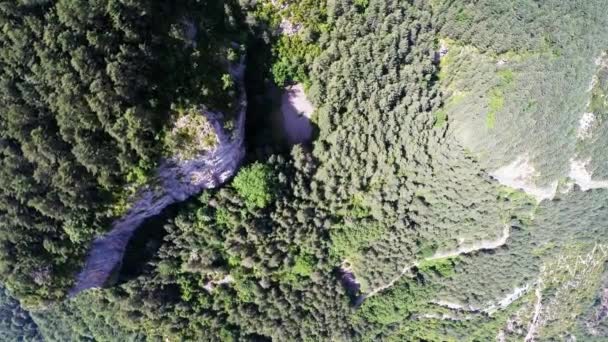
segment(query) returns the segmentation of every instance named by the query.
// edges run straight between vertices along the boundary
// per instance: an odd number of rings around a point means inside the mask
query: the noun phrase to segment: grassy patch
[[[194,106],[188,107],[176,107],[173,117],[173,126],[164,133],[164,147],[166,156],[175,157],[184,160],[191,159],[200,153],[214,149],[219,143],[218,138],[213,126],[198,108]]]
[[[440,111],[436,111],[434,115],[435,116],[435,120],[434,127],[440,128],[444,126],[447,122],[447,113],[443,110],[438,110]]]
[[[257,162],[240,170],[238,174],[233,181],[232,185],[236,190],[240,197],[244,199],[247,206],[252,207],[264,208],[274,199],[276,187],[275,186],[275,177],[273,172],[269,166]]]
[[[434,273],[442,277],[448,277],[454,274],[454,269],[457,258],[444,258],[446,259],[441,259],[426,261],[421,262],[417,268],[423,273]]]
[[[501,86],[507,86],[511,85],[514,80],[514,74],[512,70],[508,69],[506,69],[498,71],[498,75],[500,79],[500,82]]]
[[[235,216],[226,209],[224,208],[218,208],[215,213],[215,218],[218,225],[224,227],[233,227],[237,224],[237,220]]]
[[[296,257],[295,263],[291,271],[291,273],[304,277],[308,277],[312,274],[314,266],[316,263],[313,257],[306,255],[300,255]]]
[[[350,260],[355,260],[359,257],[359,250],[369,245],[370,243],[379,239],[385,234],[386,228],[376,225],[365,226],[361,225],[335,225],[330,231],[330,235],[332,243],[330,253],[340,259],[346,258]]]
[[[503,109],[504,105],[504,95],[501,89],[495,88],[490,93],[488,104],[489,109],[486,118],[486,127],[492,130],[495,126],[496,116],[499,111]]]
[[[307,278],[311,276],[314,270],[315,265],[317,265],[317,260],[315,260],[314,256],[307,254],[304,252],[300,252],[295,258],[293,266],[284,268],[280,271],[275,273],[276,279],[282,282],[295,284],[299,282],[301,278]]]
[[[272,66],[272,73],[275,83],[279,86],[284,86],[288,83],[293,81],[307,85],[310,83],[308,75],[308,66],[311,64],[315,57],[319,55],[321,51],[319,45],[304,42],[301,37],[297,36],[282,36],[273,50],[275,60]]]

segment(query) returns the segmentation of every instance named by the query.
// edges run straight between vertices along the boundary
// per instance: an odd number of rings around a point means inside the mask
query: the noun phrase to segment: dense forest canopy
[[[21,307],[18,301],[8,293],[7,289],[1,288],[0,291],[0,337],[2,341],[43,341],[37,326],[32,319],[29,313]]]
[[[608,261],[606,135],[602,133],[608,113],[608,38],[605,1],[402,0],[126,1],[20,1],[0,1],[0,101],[1,169],[0,281],[3,285],[0,321],[7,340],[84,341],[378,341],[604,341],[608,335],[608,275],[604,264]],[[96,238],[104,235],[127,211],[139,193],[166,186],[153,176],[166,159],[188,160],[223,143],[212,131],[216,121],[235,136],[235,103],[245,90],[247,101],[247,155],[237,174],[217,189],[208,189],[144,222],[130,240],[123,260],[103,288],[85,291],[72,298],[65,297]],[[280,123],[275,94],[297,84],[314,107],[312,141],[293,146],[273,138]],[[243,60],[246,82],[241,90],[232,68]]]
[[[3,1],[0,8],[2,54],[0,58],[2,137],[2,273],[8,287],[15,292],[34,301],[61,297],[92,237],[106,229],[110,218],[120,213],[128,195],[128,183],[140,181],[157,164],[162,153],[158,139],[168,121],[171,105],[203,100],[208,106],[218,106],[224,96],[221,85],[221,60],[218,52],[225,46],[229,28],[222,6],[214,2],[180,1],[170,5],[153,1],[137,2],[111,1]],[[192,24],[195,37],[188,37],[185,28]]]

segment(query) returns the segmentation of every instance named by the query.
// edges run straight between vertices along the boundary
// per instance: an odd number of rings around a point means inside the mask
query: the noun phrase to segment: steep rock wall
[[[69,293],[70,298],[89,288],[98,288],[104,286],[113,271],[121,264],[127,244],[135,232],[146,219],[157,215],[165,208],[171,204],[182,201],[204,190],[220,186],[236,172],[245,154],[244,139],[244,132],[247,101],[244,83],[244,76],[245,66],[243,61],[237,65],[232,66],[230,71],[239,89],[239,95],[235,128],[230,137],[224,130],[219,120],[221,115],[210,112],[200,113],[208,118],[214,127],[219,140],[219,145],[215,150],[199,155],[194,159],[183,161],[172,159],[167,160],[158,169],[154,183],[158,186],[148,186],[140,191],[137,200],[126,214],[112,224],[112,229],[106,234],[97,238],[92,242],[84,268],[77,276],[75,284]]]

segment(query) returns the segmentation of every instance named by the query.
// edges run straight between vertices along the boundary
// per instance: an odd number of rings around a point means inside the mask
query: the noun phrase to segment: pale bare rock
[[[568,176],[580,187],[582,191],[585,191],[593,189],[608,189],[608,180],[592,180],[592,173],[587,170],[587,166],[591,160],[590,159],[582,161],[580,160],[571,159],[570,171]]]
[[[526,286],[520,287],[515,288],[511,293],[507,294],[504,298],[497,300],[493,302],[491,301],[487,303],[484,307],[477,307],[470,305],[464,305],[459,303],[451,302],[447,300],[441,300],[430,302],[433,304],[453,310],[457,311],[461,311],[473,313],[484,313],[491,315],[498,311],[506,308],[518,299],[528,292],[531,287],[529,283]]]
[[[530,163],[526,155],[519,157],[513,162],[489,174],[503,185],[522,190],[529,195],[533,197],[539,202],[546,199],[550,200],[553,199],[558,189],[558,182],[554,181],[549,186],[543,187],[536,186],[534,180],[539,175]],[[570,164],[570,170],[568,176],[574,183],[566,183],[560,192],[565,193],[571,190],[573,184],[577,184],[583,192],[593,189],[608,189],[608,180],[592,180],[592,173],[586,169],[591,159],[583,160],[571,159]],[[580,138],[589,136],[588,129],[595,119],[592,113],[586,113],[581,119],[581,123],[579,127]]]
[[[283,34],[287,36],[293,36],[299,33],[303,29],[303,25],[298,23],[294,23],[293,21],[288,18],[282,17],[278,29],[278,34]],[[283,2],[276,0],[270,0],[271,4],[281,11],[285,12],[289,7],[289,2]]]
[[[70,298],[87,289],[104,287],[113,271],[120,267],[127,244],[132,236],[138,228],[146,219],[157,215],[170,204],[182,201],[204,190],[220,186],[236,172],[245,154],[244,139],[245,117],[247,102],[244,84],[244,59],[239,64],[231,67],[230,71],[240,90],[237,109],[237,117],[234,134],[230,138],[226,133],[219,122],[217,114],[210,112],[200,113],[205,115],[215,130],[220,145],[208,152],[198,154],[194,158],[187,160],[182,160],[175,158],[164,161],[158,169],[154,183],[160,185],[156,187],[147,186],[140,190],[136,201],[125,215],[112,223],[112,229],[106,235],[98,237],[92,242],[84,268],[77,276],[74,287],[69,292]]]
[[[584,113],[581,117],[579,121],[579,126],[577,131],[577,135],[578,139],[583,140],[591,137],[591,130],[596,120],[595,115],[596,114],[592,113],[588,112],[589,113]]]
[[[512,163],[502,167],[489,174],[501,184],[513,188],[522,190],[527,194],[535,198],[539,202],[546,199],[550,200],[553,199],[557,191],[558,183],[556,180],[549,185],[544,187],[540,187],[535,184],[535,180],[539,175],[532,164],[531,164],[527,155],[523,155],[516,158]]]
[[[427,314],[416,315],[411,318],[416,320],[427,319],[444,320],[455,321],[466,321],[471,320],[475,318],[475,316],[471,315],[457,316],[444,313],[445,314],[425,313]]]
[[[510,293],[498,302],[498,307],[503,309],[506,308],[514,302],[526,294],[531,288],[531,284],[524,285],[526,286],[516,288]],[[487,310],[489,313],[490,309],[489,308],[485,310]]]
[[[278,0],[270,0],[271,4],[276,7],[282,10],[288,9],[289,5],[287,2],[282,2]]]
[[[482,250],[492,250],[500,247],[506,243],[510,235],[510,225],[505,225],[503,229],[502,233],[497,239],[491,240],[483,240],[475,242],[471,244],[461,246],[454,250],[440,251],[437,252],[432,256],[424,260],[429,261],[453,257],[464,254],[468,254],[474,252]]]
[[[533,287],[529,284],[525,285],[525,286],[516,288],[510,293],[500,300],[495,304],[492,304],[483,309],[483,312],[489,314],[487,315],[492,315],[499,310],[504,310],[517,300],[526,294]]]
[[[597,84],[599,81],[599,80],[597,76],[598,75],[594,75],[591,80],[591,81],[587,90],[587,92],[591,92]],[[587,103],[587,108],[590,104],[591,102],[591,99],[589,99]]]
[[[279,25],[279,33],[283,34],[287,36],[293,36],[297,34],[301,31],[303,27],[302,25],[297,23],[293,23],[291,20],[283,18],[280,24]]]
[[[495,339],[496,339],[497,342],[506,342],[506,338],[505,335],[504,330],[499,330],[499,331]]]
[[[607,66],[608,61],[606,60],[607,52],[605,51],[603,51],[600,56],[598,56],[595,60],[595,65],[598,66]]]
[[[528,331],[525,338],[525,342],[534,341],[535,334],[539,324],[539,318],[542,308],[542,278],[537,279],[537,286],[535,291],[536,301],[534,308],[534,314],[529,326]]]
[[[600,295],[601,301],[599,307],[591,320],[587,321],[585,324],[587,328],[591,335],[598,335],[597,326],[608,317],[608,288],[603,288],[601,291],[601,297]]]
[[[434,301],[430,303],[453,310],[460,311],[465,311],[477,313],[482,311],[481,309],[474,306],[468,305],[467,306],[457,303],[444,300],[440,300],[438,301]]]
[[[232,283],[234,282],[234,278],[230,275],[225,275],[222,279],[218,280],[210,280],[202,287],[210,293],[218,286],[220,285]]]
[[[202,108],[178,117],[168,135],[171,141],[175,144],[171,149],[175,153],[173,159],[181,161],[186,161],[200,155],[211,152],[219,146],[220,138],[216,132],[219,131],[217,126],[212,123],[220,122],[213,113]]]

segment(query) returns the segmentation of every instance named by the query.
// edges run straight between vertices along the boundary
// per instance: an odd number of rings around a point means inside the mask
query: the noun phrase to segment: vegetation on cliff
[[[224,56],[216,54],[225,50],[232,27],[224,6],[212,1],[184,1],[166,5],[154,2],[94,1],[5,1],[0,4],[1,35],[0,75],[1,199],[2,227],[0,238],[2,249],[0,273],[4,284],[16,295],[31,304],[63,296],[93,237],[108,228],[109,219],[125,210],[117,207],[127,205],[128,181],[140,182],[157,166],[162,149],[157,138],[167,124],[172,103],[204,103],[211,108],[225,109],[227,95],[221,86]]]

